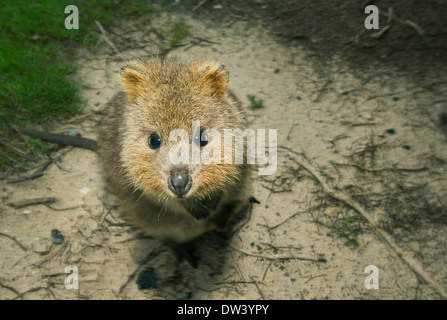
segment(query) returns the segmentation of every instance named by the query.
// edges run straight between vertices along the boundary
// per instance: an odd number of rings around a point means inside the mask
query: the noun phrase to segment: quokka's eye
[[[208,144],[208,135],[202,130],[201,129],[200,133],[197,133],[194,140],[195,140],[195,142],[198,146],[202,147]]]
[[[151,133],[148,140],[148,144],[150,148],[154,150],[158,149],[161,145],[161,139],[157,133]]]

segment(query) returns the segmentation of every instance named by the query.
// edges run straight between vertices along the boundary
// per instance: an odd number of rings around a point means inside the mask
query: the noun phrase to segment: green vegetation
[[[169,24],[164,24],[158,27],[154,27],[150,30],[159,36],[159,38],[163,40],[164,44],[171,48],[174,47],[179,46],[182,42],[190,33],[188,25],[181,19]],[[165,10],[170,10],[167,6]]]
[[[249,108],[253,110],[258,109],[260,109],[264,107],[263,102],[264,101],[260,99],[256,99],[256,96],[254,95],[247,95],[247,97],[250,102]]]
[[[359,243],[356,237],[360,234],[361,230],[358,221],[358,216],[349,216],[345,218],[344,218],[338,226],[334,226],[334,228],[340,237],[346,239],[347,244],[352,246],[355,247],[359,247]]]
[[[14,134],[12,127],[32,123],[43,123],[55,117],[68,116],[81,112],[84,101],[77,95],[80,85],[66,78],[77,69],[70,59],[71,49],[95,42],[96,37],[91,35],[91,30],[97,30],[93,20],[99,20],[103,26],[114,24],[119,18],[151,12],[153,9],[144,0],[130,1],[72,0],[68,1],[46,0],[35,1],[23,0],[3,1],[0,12],[0,84],[0,142],[5,142],[21,150],[34,155],[36,150],[45,151],[46,147],[32,140],[24,141]],[[79,29],[67,30],[64,25],[65,19],[68,15],[64,12],[67,5],[76,5],[79,10]],[[21,157],[4,146],[0,148],[0,170],[6,164],[20,161]],[[177,38],[181,38],[181,25],[175,33]]]
[[[186,24],[182,21],[178,21],[173,24],[171,29],[171,33],[170,46],[173,47],[179,45],[182,41],[183,39],[189,35],[189,31]]]
[[[326,73],[324,71],[320,71],[318,74],[318,79],[322,79],[326,78]]]

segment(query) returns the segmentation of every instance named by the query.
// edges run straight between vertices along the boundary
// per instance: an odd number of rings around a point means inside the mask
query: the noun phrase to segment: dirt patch
[[[309,51],[309,57],[313,63],[322,66],[333,64],[338,58],[360,77],[368,77],[375,73],[380,65],[380,72],[390,68],[393,72],[404,72],[407,76],[418,77],[419,80],[427,78],[439,68],[445,69],[447,62],[447,23],[444,18],[447,8],[447,4],[442,0],[420,1],[387,0],[375,1],[348,1],[336,0],[329,3],[325,1],[297,0],[276,1],[270,0],[254,0],[241,2],[228,0],[229,1],[206,1],[199,9],[192,12],[201,18],[213,17],[213,23],[227,26],[237,21],[244,21],[252,27],[263,27],[279,41],[286,45],[297,46]],[[379,30],[366,30],[364,26],[365,18],[364,8],[369,5],[375,5],[379,10]],[[183,10],[192,11],[188,4],[184,4]]]
[[[303,27],[315,31],[315,35],[303,31],[309,39],[295,39],[286,45],[263,29],[264,20],[255,20],[232,2],[207,1],[195,11],[176,10],[162,15],[148,25],[138,21],[128,22],[107,33],[124,59],[149,58],[158,51],[185,57],[212,57],[224,63],[230,72],[230,88],[243,105],[252,129],[278,129],[278,169],[274,176],[255,176],[253,196],[261,201],[234,228],[232,236],[226,240],[214,234],[205,235],[196,244],[200,257],[198,268],[194,268],[186,261],[179,262],[168,247],[158,241],[140,234],[120,218],[118,202],[108,194],[99,171],[96,155],[88,150],[65,148],[52,155],[53,160],[41,178],[12,184],[2,181],[0,221],[0,297],[7,299],[135,299],[168,298],[227,299],[439,299],[437,292],[419,278],[382,240],[367,221],[349,206],[329,196],[311,174],[294,161],[303,155],[332,186],[357,201],[380,223],[407,255],[417,260],[440,287],[446,290],[446,203],[447,152],[441,112],[446,112],[447,83],[440,69],[420,81],[406,73],[378,63],[376,70],[359,73],[340,51],[322,64],[312,45],[327,49],[324,30],[319,35],[317,20],[288,21],[293,25],[299,25],[299,21],[311,21]],[[96,138],[96,124],[105,104],[120,88],[119,69],[123,62],[108,44],[102,40],[94,52],[80,48],[79,55],[80,70],[77,75],[89,85],[81,94],[88,99],[87,116],[78,117],[53,129],[62,133],[73,126],[86,137]],[[190,35],[182,44],[171,51],[153,28],[180,18],[190,27]],[[8,205],[19,200],[50,196],[58,200],[53,204],[15,208]],[[79,271],[79,290],[65,289],[65,267],[75,265]],[[379,271],[379,289],[365,289],[365,267],[375,264]],[[197,18],[208,13],[214,11],[214,17],[231,13],[217,25]],[[264,107],[256,110],[249,109],[248,94],[263,100]],[[58,229],[64,236],[62,244],[53,244],[52,229]],[[145,284],[152,288],[139,291],[142,272],[147,278]],[[269,9],[270,2],[256,1],[263,11]],[[323,11],[310,11],[315,16],[325,17]],[[363,24],[363,14],[357,20]],[[425,29],[423,21],[416,20]],[[318,39],[313,45],[312,36]]]

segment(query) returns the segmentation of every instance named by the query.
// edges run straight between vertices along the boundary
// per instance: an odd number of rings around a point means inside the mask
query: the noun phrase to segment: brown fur
[[[108,114],[101,123],[98,145],[98,153],[106,177],[114,192],[121,199],[127,217],[138,227],[169,240],[181,242],[190,240],[212,229],[224,227],[235,213],[248,204],[248,189],[249,171],[246,165],[226,164],[197,164],[179,165],[187,169],[192,179],[192,186],[185,198],[177,198],[168,188],[168,178],[174,166],[168,159],[169,149],[176,143],[168,141],[170,132],[175,129],[184,129],[192,136],[192,121],[199,121],[202,129],[217,129],[222,135],[222,160],[223,158],[223,129],[246,129],[246,123],[242,114],[227,92],[228,74],[224,67],[213,61],[201,61],[184,64],[175,60],[170,59],[165,61],[155,60],[148,64],[139,60],[131,62],[120,71],[125,92],[119,93],[108,105]],[[148,137],[154,131],[162,138],[162,146],[156,150],[149,149]]]

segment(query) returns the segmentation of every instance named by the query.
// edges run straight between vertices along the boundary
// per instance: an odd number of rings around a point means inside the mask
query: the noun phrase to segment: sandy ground
[[[253,196],[262,203],[253,205],[248,220],[236,224],[232,238],[225,245],[213,235],[203,237],[198,245],[200,255],[198,268],[194,268],[186,261],[178,262],[170,250],[160,241],[142,236],[120,218],[118,201],[108,193],[101,176],[96,155],[90,151],[68,147],[53,154],[54,163],[47,168],[43,177],[13,184],[2,180],[0,191],[0,299],[48,299],[143,299],[166,298],[219,299],[440,299],[432,287],[419,279],[364,220],[351,208],[325,194],[319,184],[309,173],[293,161],[302,153],[332,186],[358,200],[372,216],[382,222],[404,252],[421,263],[424,269],[441,288],[447,290],[446,263],[446,229],[444,205],[446,197],[447,158],[446,137],[438,123],[437,114],[445,109],[447,83],[443,81],[428,87],[391,72],[376,73],[368,77],[359,78],[335,58],[324,70],[314,66],[305,47],[290,47],[279,44],[261,28],[252,28],[244,21],[234,23],[224,30],[186,16],[182,18],[190,26],[191,35],[182,46],[169,53],[184,57],[211,57],[224,63],[230,72],[230,88],[242,103],[251,128],[278,129],[278,146],[278,155],[278,169],[274,176],[258,176],[254,168]],[[123,62],[105,41],[100,41],[94,53],[80,48],[79,57],[80,69],[76,76],[89,85],[81,93],[88,101],[86,108],[87,114],[54,127],[58,133],[74,127],[86,137],[96,138],[97,111],[120,89],[119,69]],[[108,34],[125,59],[148,58],[157,51],[157,39],[149,27],[128,23]],[[65,289],[65,268],[74,264],[79,270],[79,290]],[[140,272],[149,269],[155,274],[155,289],[139,290],[136,281]],[[39,197],[56,197],[56,203],[16,208],[9,205],[17,201]],[[379,273],[379,289],[365,289],[366,270],[367,265],[377,266]],[[248,93],[264,100],[264,108],[256,110],[249,109]],[[52,244],[51,232],[56,228],[66,237],[62,244]],[[180,17],[164,14],[151,24],[173,21]],[[315,260],[295,259],[306,255]]]

